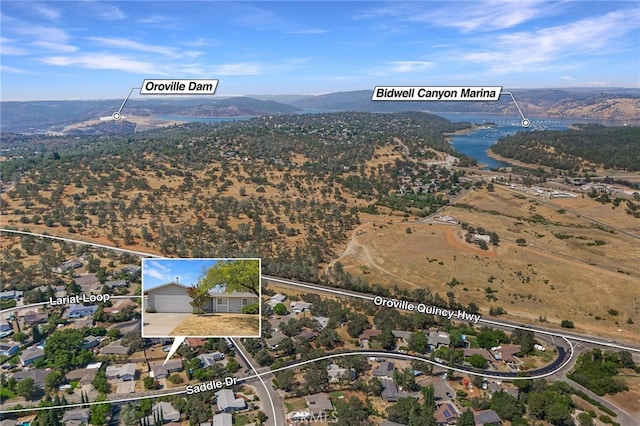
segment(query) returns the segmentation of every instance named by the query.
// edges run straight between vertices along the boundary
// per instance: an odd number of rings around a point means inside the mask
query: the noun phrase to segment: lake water
[[[495,126],[479,128],[467,134],[456,135],[451,137],[452,146],[458,151],[466,155],[477,159],[479,164],[485,164],[487,169],[501,167],[509,167],[511,163],[495,160],[487,155],[487,151],[497,140],[520,131],[545,130],[561,130],[566,129],[578,120],[574,119],[540,118],[527,117],[531,122],[530,127],[524,128],[521,124],[521,117],[517,116],[488,115],[474,114],[437,113],[453,122],[469,122],[474,124],[495,123]]]
[[[217,123],[218,122],[241,121],[247,120],[255,117],[251,116],[227,117],[204,117],[190,116],[168,115],[153,115],[152,118],[162,120],[180,121],[187,122]]]

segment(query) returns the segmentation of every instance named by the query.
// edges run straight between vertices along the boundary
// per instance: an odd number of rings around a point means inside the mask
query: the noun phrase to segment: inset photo
[[[142,259],[142,290],[143,294],[142,337],[169,337],[182,336],[206,338],[211,337],[260,337],[261,323],[260,307],[261,285],[261,262],[259,258],[207,258],[181,259]]]

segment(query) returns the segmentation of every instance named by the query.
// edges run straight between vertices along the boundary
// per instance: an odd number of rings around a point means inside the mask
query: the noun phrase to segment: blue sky
[[[575,1],[499,0],[406,2],[277,2],[63,1],[38,2],[2,0],[0,17],[1,99],[73,99],[124,98],[131,86],[139,86],[145,78],[219,78],[217,95],[276,94],[315,94],[350,90],[371,89],[377,85],[497,85],[509,88],[611,86],[640,87],[640,1]]]
[[[142,281],[143,285],[143,290],[147,290],[169,282],[175,282],[178,276],[178,283],[188,286],[195,285],[204,271],[215,265],[218,261],[211,259],[143,259]]]

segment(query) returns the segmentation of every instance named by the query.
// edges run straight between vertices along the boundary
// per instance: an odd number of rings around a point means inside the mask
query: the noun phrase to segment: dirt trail
[[[338,258],[331,262],[330,266],[336,262],[347,257],[352,256],[360,260],[367,266],[374,268],[383,273],[393,277],[394,279],[399,280],[415,288],[421,288],[418,284],[412,282],[405,279],[386,269],[380,265],[375,256],[371,252],[373,249],[357,241],[357,236],[364,225],[360,225],[354,232],[352,237],[343,253]]]

